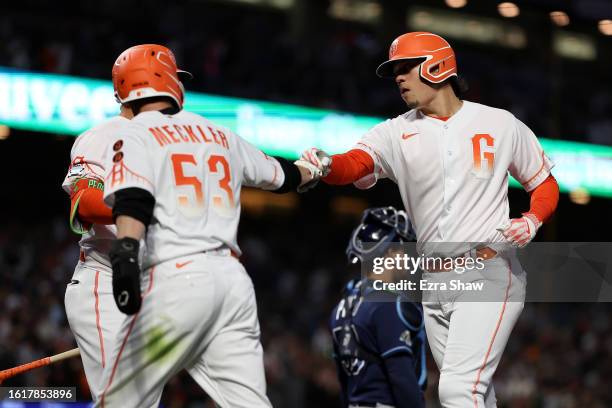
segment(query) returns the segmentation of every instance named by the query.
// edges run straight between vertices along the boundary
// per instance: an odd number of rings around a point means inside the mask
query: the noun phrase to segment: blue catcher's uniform
[[[388,292],[375,291],[367,280],[355,281],[349,283],[344,297],[332,312],[330,323],[334,345],[334,357],[337,363],[339,380],[342,386],[344,406],[375,407],[377,403],[398,408],[415,408],[424,407],[423,391],[426,386],[427,375],[425,357],[425,346],[426,342],[421,304],[413,302],[402,302],[402,296]]]
[[[342,389],[343,407],[378,407],[413,408],[424,407],[424,394],[427,377],[425,355],[426,342],[422,306],[418,303],[406,301],[401,294],[375,290],[368,279],[350,281],[346,287],[342,298],[331,314],[330,325],[334,346],[334,356]],[[348,260],[352,263],[385,255],[392,242],[407,242],[416,240],[407,214],[392,207],[366,209],[361,223],[353,233],[347,249]]]

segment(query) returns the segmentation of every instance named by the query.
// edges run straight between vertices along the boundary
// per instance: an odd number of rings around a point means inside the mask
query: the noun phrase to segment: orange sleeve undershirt
[[[535,215],[543,223],[549,220],[555,211],[559,200],[559,187],[555,178],[551,175],[548,177],[531,192],[530,208],[529,212]]]
[[[109,225],[114,224],[112,216],[112,209],[106,206],[103,200],[103,190],[96,188],[92,188],[87,186],[90,180],[83,179],[78,181],[75,187],[75,192],[71,197],[71,213],[78,200],[77,217],[81,222],[89,224]]]
[[[332,163],[330,173],[322,179],[325,183],[333,185],[345,185],[356,181],[374,172],[374,162],[371,156],[363,150],[357,149],[353,149],[345,153],[341,154],[332,155]]]
[[[331,169],[330,173],[325,177],[322,180],[328,184],[335,185],[345,185],[356,181],[374,172],[374,162],[371,156],[363,150],[358,149],[354,149],[342,154],[333,155]],[[543,222],[548,221],[556,209],[559,198],[559,188],[556,179],[551,175],[546,179],[531,192],[530,208],[529,212],[534,214],[537,218]]]
[[[86,222],[94,224],[109,225],[114,224],[112,216],[112,209],[105,205],[103,199],[103,191],[97,189],[89,188],[82,193],[78,208],[77,210],[79,219]]]

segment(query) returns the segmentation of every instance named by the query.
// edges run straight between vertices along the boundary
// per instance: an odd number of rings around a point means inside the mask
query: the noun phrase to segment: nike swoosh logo
[[[418,132],[414,133],[405,133],[402,135],[402,139],[405,140],[418,134]]]
[[[180,269],[193,262],[193,260],[188,261],[183,263],[178,263],[178,261],[175,265],[177,269]]]

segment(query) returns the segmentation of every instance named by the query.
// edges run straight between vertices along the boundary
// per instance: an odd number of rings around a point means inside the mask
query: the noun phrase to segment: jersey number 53
[[[178,206],[179,210],[188,216],[201,216],[206,208],[202,178],[197,176],[186,176],[185,171],[188,166],[195,167],[197,174],[203,173],[207,171],[211,174],[220,174],[221,176],[215,186],[211,186],[210,191],[213,192],[212,199],[212,206],[214,210],[222,214],[229,212],[235,208],[234,196],[230,185],[231,179],[231,173],[229,164],[227,160],[223,155],[211,154],[206,161],[207,167],[204,172],[198,171],[199,164],[193,154],[177,154],[170,155],[177,193]],[[190,189],[193,194],[187,194],[190,192],[185,189]],[[217,190],[219,194],[215,194],[213,190]]]

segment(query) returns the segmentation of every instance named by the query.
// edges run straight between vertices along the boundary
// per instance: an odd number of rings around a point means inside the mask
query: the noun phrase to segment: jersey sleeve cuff
[[[542,164],[538,171],[532,177],[521,183],[524,189],[529,192],[536,188],[540,184],[551,174],[551,170],[554,166],[554,164],[542,151]]]
[[[374,163],[374,171],[371,173],[359,179],[353,183],[355,187],[362,190],[366,190],[371,188],[377,183],[378,179],[385,178],[380,163],[380,157],[376,150],[370,146],[362,142],[359,142],[352,148],[361,150],[367,153],[372,159]]]

